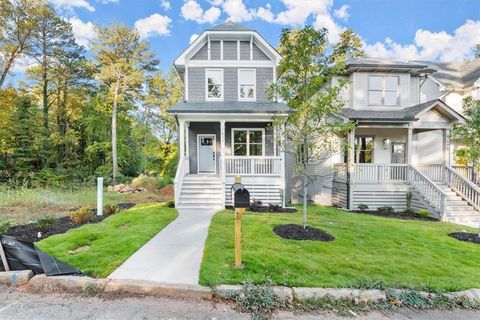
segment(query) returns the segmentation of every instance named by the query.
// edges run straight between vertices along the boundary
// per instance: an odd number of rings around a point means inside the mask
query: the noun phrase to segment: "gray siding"
[[[237,55],[237,42],[235,41],[224,41],[224,60],[238,60]]]
[[[208,60],[208,48],[207,43],[200,48],[200,50],[190,59],[195,60]]]
[[[266,54],[259,48],[258,48],[256,44],[253,44],[252,53],[253,51],[253,60],[270,60]]]
[[[190,67],[188,70],[188,79],[189,83],[188,88],[189,92],[188,97],[189,101],[194,102],[200,102],[205,101],[205,68],[201,67]],[[238,101],[238,68],[230,67],[228,68],[224,68],[224,101]],[[273,68],[266,67],[262,68],[256,68],[257,96],[257,102],[263,102],[268,101],[266,94],[266,89],[273,83]]]
[[[220,123],[195,122],[191,122],[189,129],[188,136],[189,142],[188,140],[190,163],[190,173],[197,173],[198,166],[197,151],[197,134],[216,134],[216,161],[217,175],[219,171],[219,161],[218,161],[220,154]]]
[[[240,44],[240,60],[250,60],[250,42],[248,41],[241,41]]]
[[[211,41],[210,45],[211,59],[212,60],[221,60],[221,56],[220,41]]]

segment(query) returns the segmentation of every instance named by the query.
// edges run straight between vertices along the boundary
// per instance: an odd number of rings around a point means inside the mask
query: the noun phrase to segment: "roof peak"
[[[228,20],[223,23],[215,26],[209,29],[206,30],[210,31],[253,31],[253,30],[242,25],[231,20]]]

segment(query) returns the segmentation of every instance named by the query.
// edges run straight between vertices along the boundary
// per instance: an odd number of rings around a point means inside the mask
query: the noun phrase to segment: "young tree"
[[[476,45],[475,50],[475,58],[480,58],[480,43]]]
[[[140,39],[139,34],[127,26],[120,24],[114,24],[109,27],[96,27],[97,37],[92,45],[92,49],[97,53],[95,57],[99,66],[98,79],[108,88],[112,104],[112,111],[111,115],[112,123],[111,129],[112,149],[113,181],[117,178],[119,171],[118,167],[117,146],[117,120],[118,106],[129,97],[133,99],[139,92],[146,78],[146,74],[155,70],[158,62],[154,57],[153,53],[149,52],[149,47],[147,42]]]
[[[327,152],[331,152],[340,150],[345,135],[352,126],[350,123],[344,123],[335,114],[345,105],[340,96],[340,90],[344,83],[340,80],[338,86],[332,86],[331,83],[341,70],[343,64],[332,64],[333,56],[328,53],[327,29],[318,31],[311,27],[305,27],[304,29],[296,30],[285,29],[282,33],[279,52],[283,56],[278,69],[279,78],[278,82],[272,86],[269,92],[271,96],[276,94],[286,101],[292,111],[280,135],[287,139],[281,146],[284,151],[291,154],[295,159],[295,165],[294,170],[297,176],[302,178],[303,186],[303,226],[306,228],[308,187],[314,178],[309,169],[310,164]]]
[[[452,132],[452,138],[459,141],[463,145],[465,146],[464,152],[464,156],[477,170],[480,169],[480,100],[476,100],[471,97],[465,98],[463,103],[464,113],[466,120],[463,124],[457,125]]]
[[[361,38],[354,31],[350,29],[345,29],[340,35],[340,41],[333,45],[333,49],[332,58],[333,62],[343,62],[347,59],[352,59],[367,56],[363,48],[363,44]]]

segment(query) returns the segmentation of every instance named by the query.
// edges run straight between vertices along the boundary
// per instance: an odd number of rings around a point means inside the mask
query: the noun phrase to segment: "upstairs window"
[[[262,156],[264,153],[264,129],[232,129],[233,143],[233,156]]]
[[[376,105],[395,106],[399,105],[399,97],[398,90],[399,78],[396,76],[369,76],[369,86],[368,99],[369,105]]]
[[[223,92],[224,88],[223,73],[223,69],[206,69],[206,101],[223,101]]]
[[[256,74],[255,69],[238,69],[238,76],[239,90],[238,95],[240,101],[254,101],[256,98]]]

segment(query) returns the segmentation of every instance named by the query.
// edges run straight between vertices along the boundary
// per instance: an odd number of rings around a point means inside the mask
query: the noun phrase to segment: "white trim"
[[[236,61],[237,59],[239,62],[240,58],[240,40],[237,40],[237,57]]]
[[[231,148],[231,156],[234,157],[240,157],[235,155],[234,154],[234,132],[237,131],[247,131],[247,136],[246,134],[247,142],[246,140],[247,150],[246,148],[247,153],[248,154],[243,157],[264,157],[265,155],[265,128],[231,128],[231,136],[230,140]],[[262,133],[262,155],[260,156],[250,156],[250,151],[249,144],[250,146],[249,140],[249,136],[248,132],[250,131],[261,131]]]
[[[253,60],[253,34],[252,34],[249,45],[250,46],[249,50],[250,48],[250,60]]]
[[[220,60],[224,60],[224,40],[221,40],[220,43]]]
[[[245,122],[246,120],[249,122],[267,122],[279,117],[287,118],[290,115],[286,113],[279,114],[263,113],[252,113],[248,114],[242,113],[178,113],[174,115],[177,116],[179,120],[184,120],[194,122],[210,122],[208,121],[217,122],[223,120],[230,122]]]
[[[252,61],[248,60],[210,60],[212,61],[204,60],[190,60],[188,64],[191,67],[244,67],[248,68],[257,67],[270,67],[274,68],[275,64],[271,61],[267,60],[256,60]]]
[[[205,69],[205,101],[223,101],[224,99],[224,69],[220,68],[208,68],[210,69]],[[221,80],[222,78],[221,87],[221,98],[209,98],[208,95],[208,72],[211,71],[221,71]]]
[[[189,87],[189,83],[188,79],[189,81],[188,74],[188,65],[186,65],[185,68],[185,100],[188,101],[189,95],[189,91],[188,93]]]
[[[237,93],[238,101],[256,101],[257,86],[256,83],[256,69],[251,69],[239,68],[237,72],[237,84],[238,88],[237,89]],[[253,98],[241,98],[240,95],[240,85],[241,87],[240,78],[240,72],[243,71],[253,71],[253,78],[254,94]]]
[[[208,45],[207,50],[208,60],[211,60],[211,43],[210,38],[211,37],[207,36],[207,47]]]
[[[217,160],[216,151],[216,134],[197,134],[197,174],[216,174],[217,172]],[[214,148],[214,153],[215,157],[214,164],[214,171],[212,172],[200,172],[199,168],[200,166],[200,152],[199,154],[200,143],[199,139],[200,137],[204,137],[207,136],[213,136],[213,142],[212,144]]]

